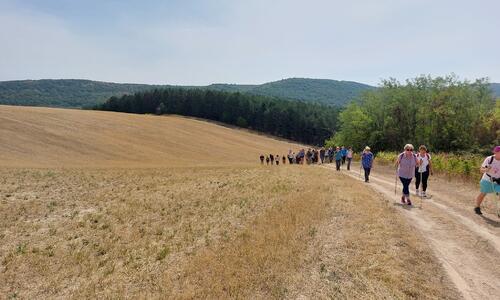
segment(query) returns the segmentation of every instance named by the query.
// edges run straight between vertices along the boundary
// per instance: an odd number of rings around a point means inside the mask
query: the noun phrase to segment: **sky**
[[[355,0],[347,1],[325,0],[295,1],[273,0],[208,0],[204,1],[132,0],[28,0],[22,1],[0,0],[0,81],[11,80],[53,78],[73,78],[117,82],[160,84],[203,85],[214,83],[258,84],[293,77],[320,78],[356,81],[373,85],[379,84],[382,79],[395,78],[402,81],[421,75],[441,76],[453,73],[464,79],[489,78],[491,82],[500,82],[500,1],[424,0]]]

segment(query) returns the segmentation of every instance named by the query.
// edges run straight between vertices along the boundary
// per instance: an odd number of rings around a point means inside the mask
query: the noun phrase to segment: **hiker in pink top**
[[[404,148],[404,152],[398,155],[396,162],[397,172],[399,178],[403,186],[401,201],[402,204],[412,205],[410,198],[409,186],[415,174],[415,168],[419,166],[419,162],[413,152],[414,148],[412,144],[406,144]]]

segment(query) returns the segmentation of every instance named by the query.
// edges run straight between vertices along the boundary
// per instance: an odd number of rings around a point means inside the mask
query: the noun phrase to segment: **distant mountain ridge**
[[[490,84],[491,88],[491,89],[494,95],[498,98],[500,98],[500,83],[492,83]]]
[[[259,95],[306,101],[314,101],[325,104],[336,105],[343,106],[357,97],[364,91],[375,89],[375,87],[365,84],[349,81],[341,81],[326,79],[292,78],[261,84],[259,85],[248,85],[244,86],[240,85],[211,85],[207,87],[228,91],[235,91],[246,92]]]
[[[93,106],[104,102],[112,96],[119,96],[160,88],[193,88],[208,89],[229,92],[237,92],[297,100],[317,102],[330,105],[343,106],[355,99],[362,93],[377,88],[369,85],[351,81],[342,81],[326,79],[290,78],[258,85],[228,84],[221,83],[204,86],[185,86],[115,83],[76,79],[52,79],[5,81],[0,82],[0,104],[34,106],[61,107],[69,107],[76,108]],[[491,83],[491,88],[495,97],[500,97],[500,83]]]
[[[112,96],[118,96],[159,88],[195,88],[216,90],[220,91],[248,93],[259,95],[306,101],[318,102],[325,104],[342,106],[358,96],[364,91],[374,89],[375,87],[356,82],[322,79],[290,78],[258,85],[226,84],[213,84],[206,86],[185,86],[163,85],[131,84],[115,83],[73,79],[56,79],[6,81],[0,82],[0,104],[60,107],[82,107],[91,106],[103,102]]]
[[[105,101],[110,97],[115,95],[130,94],[141,91],[151,89],[162,86],[139,84],[122,84],[87,80],[75,79],[44,79],[40,80],[30,80],[8,81],[0,82],[0,104],[35,106],[60,107],[78,107],[91,106]]]

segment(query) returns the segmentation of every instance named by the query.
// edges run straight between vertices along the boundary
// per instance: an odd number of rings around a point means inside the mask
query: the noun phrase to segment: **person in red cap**
[[[500,146],[496,146],[493,150],[493,155],[486,157],[486,158],[481,166],[480,171],[483,175],[480,181],[480,193],[476,199],[476,206],[474,209],[475,213],[479,215],[483,215],[481,211],[480,206],[485,197],[489,193],[500,193]]]

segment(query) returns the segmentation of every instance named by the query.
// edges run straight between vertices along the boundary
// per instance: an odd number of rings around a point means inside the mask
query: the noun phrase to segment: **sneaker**
[[[406,200],[407,205],[411,206],[412,204],[412,203],[409,198],[407,199]]]
[[[426,198],[427,196],[426,192],[424,190],[421,194],[422,197]]]
[[[401,198],[401,202],[402,204],[406,204],[405,198],[403,195]]]
[[[475,207],[474,210],[475,213],[479,215],[483,215],[482,214],[480,207]]]
[[[421,195],[420,191],[418,188],[416,191],[416,195],[419,196]]]

